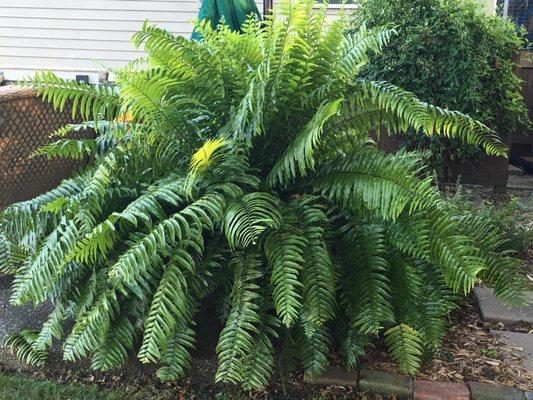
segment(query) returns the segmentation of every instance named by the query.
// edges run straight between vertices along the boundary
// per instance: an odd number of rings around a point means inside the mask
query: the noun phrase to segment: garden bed
[[[213,384],[216,362],[214,358],[217,334],[220,327],[213,328],[211,318],[200,318],[198,329],[198,341],[204,344],[195,354],[192,370],[178,383],[161,383],[155,377],[155,368],[141,365],[135,357],[130,358],[127,368],[108,373],[96,373],[91,371],[87,360],[73,364],[65,364],[58,353],[54,353],[44,369],[8,367],[0,358],[0,372],[11,374],[18,371],[33,379],[49,379],[64,384],[71,383],[94,384],[106,389],[116,389],[138,396],[150,393],[157,399],[173,398],[180,393],[202,393],[197,398],[214,398],[225,399],[221,393],[239,394],[246,398],[284,398],[284,389],[278,378],[264,391],[244,393],[232,387]],[[474,296],[470,295],[448,319],[449,330],[443,341],[440,351],[433,360],[426,361],[415,378],[423,380],[457,382],[477,381],[511,386],[526,390],[533,390],[533,375],[520,366],[521,357],[515,350],[489,334],[489,329],[531,332],[531,326],[527,324],[516,324],[512,326],[485,323],[482,319]],[[501,224],[516,223],[523,228],[531,229],[533,210],[521,207],[509,208],[509,201],[526,204],[531,194],[520,192],[495,198],[490,189],[481,187],[465,188],[463,196],[481,208],[483,203],[494,203],[502,219]],[[313,388],[303,382],[302,373],[298,373],[284,386],[290,399],[307,398],[354,398],[354,388]],[[378,342],[369,349],[367,359],[362,359],[360,365],[372,369],[397,373],[397,367],[388,356],[383,343]],[[533,249],[529,249],[522,254],[528,264],[532,266]],[[343,361],[335,353],[331,359],[332,364],[340,365]],[[448,195],[456,194],[456,188],[447,187]],[[10,306],[0,304],[3,309]]]
[[[511,386],[526,390],[533,390],[533,375],[520,366],[521,359],[515,350],[489,334],[489,329],[505,328],[501,326],[488,324],[482,321],[474,296],[469,296],[449,318],[449,330],[443,341],[440,351],[433,360],[425,362],[415,378],[424,380],[458,382],[476,381]],[[146,393],[146,388],[153,388],[148,392],[165,399],[164,394],[194,393],[199,391],[204,394],[230,393],[248,398],[285,398],[283,386],[277,379],[264,391],[244,393],[234,387],[212,384],[216,364],[214,359],[195,359],[192,370],[180,382],[162,383],[155,378],[154,369],[140,364],[134,358],[128,363],[128,367],[119,371],[106,373],[91,372],[87,362],[78,363],[74,365],[64,364],[56,354],[45,368],[37,370],[33,369],[17,369],[7,368],[0,363],[0,373],[22,372],[25,376],[40,380],[49,379],[62,383],[75,383],[94,384],[107,389],[119,389],[131,394]],[[341,398],[354,395],[354,388],[335,388],[317,389],[304,384],[302,374],[298,373],[286,384],[285,389],[290,399],[309,398],[320,395],[324,398]],[[377,342],[373,348],[369,349],[367,358],[360,361],[362,366],[372,369],[397,373],[396,365],[391,361],[380,342]],[[530,326],[522,325],[514,328],[529,332]],[[340,358],[333,354],[332,364],[340,364]]]

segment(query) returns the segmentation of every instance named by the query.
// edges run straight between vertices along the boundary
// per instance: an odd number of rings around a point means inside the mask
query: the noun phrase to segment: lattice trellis
[[[57,129],[73,121],[70,110],[59,112],[54,111],[50,105],[39,100],[33,90],[24,88],[0,87],[0,210],[14,202],[29,199],[54,187],[63,179],[70,175],[87,162],[62,159],[47,160],[43,157],[30,158],[31,154],[38,148],[50,142],[49,134]],[[78,136],[89,136],[92,132],[80,132]]]

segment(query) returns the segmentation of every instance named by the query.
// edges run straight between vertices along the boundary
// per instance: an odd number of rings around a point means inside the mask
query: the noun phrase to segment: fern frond
[[[72,361],[87,356],[89,352],[96,351],[105,339],[110,329],[112,322],[118,313],[120,308],[117,293],[113,290],[106,290],[101,296],[85,314],[78,319],[71,332],[65,342],[63,355],[65,360]]]
[[[357,80],[356,86],[359,90],[360,96],[364,96],[375,105],[388,112],[394,113],[401,123],[401,130],[405,132],[411,126],[429,136],[436,134],[451,138],[457,138],[472,145],[483,148],[487,154],[499,156],[507,156],[507,150],[496,133],[483,124],[460,112],[443,109],[439,107],[430,105],[419,100],[411,93],[387,82],[375,82],[364,80]]]
[[[41,147],[34,152],[32,156],[37,156],[41,155],[46,157],[47,159],[62,158],[69,158],[77,160],[80,160],[92,155],[96,152],[97,147],[97,143],[95,139],[63,139],[51,143]]]
[[[325,231],[324,227],[327,222],[327,218],[323,211],[317,205],[312,203],[316,200],[312,197],[304,197],[295,201],[298,217],[302,225],[303,234],[308,244],[303,254],[305,262],[302,272],[303,284],[303,302],[307,309],[307,318],[312,322],[320,325],[333,318],[336,311],[336,304],[335,293],[337,277],[334,271],[330,256],[325,239]]]
[[[154,295],[145,324],[143,341],[139,353],[139,359],[145,363],[158,361],[164,352],[168,341],[180,324],[187,324],[192,318],[194,309],[191,305],[191,297],[185,277],[185,271],[195,272],[195,263],[191,256],[183,249],[176,249],[172,255],[171,259],[164,272],[158,287]]]
[[[358,212],[363,209],[375,212],[384,219],[396,219],[404,210],[410,214],[417,210],[422,209],[431,205],[439,204],[441,197],[438,191],[432,184],[432,176],[422,178],[418,177],[425,169],[413,155],[401,153],[386,155],[375,150],[361,150],[358,154],[348,157],[342,162],[329,163],[318,172],[314,187],[325,195],[338,201],[344,208]]]
[[[343,54],[337,62],[339,68],[347,79],[351,79],[356,76],[364,66],[370,62],[369,52],[378,53],[387,46],[393,36],[397,34],[396,29],[380,28],[368,29],[364,24],[355,32],[351,32],[345,35],[343,46]]]
[[[401,372],[411,375],[417,372],[421,363],[422,350],[421,341],[416,330],[405,324],[400,324],[391,328],[385,332],[385,340],[389,349],[392,359],[398,363],[398,366]]]
[[[364,225],[360,227],[356,225],[349,224],[341,237],[341,245],[339,249],[345,267],[341,282],[341,300],[349,319],[350,327],[354,327],[359,335],[377,334],[383,327],[395,321],[391,300],[391,284],[387,276],[390,266],[387,260],[388,256],[383,229],[376,225]]]
[[[191,361],[190,351],[195,348],[194,330],[180,323],[173,337],[169,341],[162,360],[164,366],[157,370],[157,376],[161,381],[175,380],[181,378],[184,374],[186,370],[190,365]]]
[[[269,337],[277,337],[276,329],[279,325],[279,321],[275,317],[268,315],[261,316],[262,324],[259,330],[254,336],[254,344],[251,353],[247,355],[243,362],[244,372],[243,388],[246,390],[256,390],[266,387],[273,372],[274,363],[274,347]]]
[[[278,315],[284,324],[289,327],[297,320],[302,298],[302,284],[300,280],[300,274],[305,264],[304,253],[308,243],[301,229],[297,228],[295,218],[290,212],[283,216],[283,220],[279,228],[269,233],[266,237],[264,245],[266,257],[272,269],[271,282],[274,287],[273,296],[275,307]]]
[[[126,362],[128,355],[128,351],[133,348],[135,336],[135,330],[134,326],[129,319],[127,315],[120,315],[113,323],[99,347],[95,349],[91,365],[94,370],[107,371],[121,366]]]
[[[117,90],[115,86],[99,85],[91,85],[81,82],[65,80],[48,71],[37,72],[33,78],[28,78],[20,84],[33,87],[42,98],[53,105],[54,108],[61,111],[65,108],[67,104],[71,104],[73,119],[79,113],[84,119],[93,120],[98,119],[99,114],[104,114],[109,119],[113,119],[121,101]]]
[[[357,328],[349,327],[343,340],[341,344],[341,348],[344,354],[346,364],[348,368],[353,370],[357,368],[357,360],[365,355],[365,351],[364,347],[369,343],[369,337],[364,335],[359,334]]]
[[[299,328],[297,332],[297,344],[301,360],[305,370],[305,374],[309,376],[318,376],[324,371],[327,364],[327,354],[329,353],[330,337],[329,331],[325,325],[319,325],[311,321],[306,314],[307,310],[302,311],[302,320]]]
[[[8,335],[4,341],[4,346],[8,347],[13,354],[20,360],[25,363],[37,366],[39,367],[45,364],[47,357],[47,352],[40,350],[35,350],[33,346],[38,334],[36,331],[24,330],[17,334]]]
[[[325,123],[334,115],[338,112],[342,99],[338,99],[321,105],[311,120],[297,136],[270,171],[267,180],[268,184],[273,187],[278,183],[285,185],[299,174],[304,177],[308,169],[314,169],[314,151],[319,144],[321,134]]]
[[[267,193],[256,192],[247,194],[238,199],[229,203],[225,214],[224,227],[225,234],[230,248],[235,249],[240,247],[244,248],[256,244],[259,237],[267,228],[277,228],[281,220],[281,216],[277,208],[279,202],[277,198]]]
[[[67,312],[63,304],[58,304],[50,314],[44,323],[40,331],[32,344],[33,349],[37,351],[44,351],[50,348],[54,339],[61,339],[63,332],[62,323],[66,316]]]
[[[219,364],[215,377],[216,381],[236,383],[244,382],[245,374],[245,360],[253,352],[255,343],[252,335],[257,333],[257,327],[260,322],[256,301],[259,297],[258,288],[258,280],[262,274],[259,270],[260,262],[258,255],[253,251],[235,253],[231,261],[231,265],[234,271],[234,281],[231,296],[231,309],[226,324],[221,333],[217,348],[217,353]]]
[[[171,244],[178,242],[183,242],[188,244],[197,243],[196,247],[200,250],[203,245],[203,239],[201,235],[203,229],[212,229],[216,221],[221,221],[225,206],[225,202],[222,196],[215,194],[208,194],[168,218],[162,221],[152,228],[149,233],[131,245],[128,250],[121,254],[109,271],[110,281],[118,283],[132,284],[151,264],[155,255],[168,249]]]

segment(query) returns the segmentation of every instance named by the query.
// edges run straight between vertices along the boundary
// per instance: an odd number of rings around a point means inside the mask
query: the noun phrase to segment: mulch
[[[529,372],[520,365],[522,358],[518,353],[521,349],[511,347],[489,334],[489,329],[508,330],[533,333],[532,328],[529,324],[517,324],[511,327],[500,324],[496,325],[485,323],[482,318],[473,295],[465,299],[458,309],[449,316],[449,331],[444,338],[439,353],[431,360],[424,363],[420,372],[414,377],[425,380],[462,382],[475,381],[512,386],[525,390],[533,391],[533,373]],[[399,373],[396,366],[381,348],[374,348],[368,352],[367,359],[363,362],[370,368],[395,373]]]

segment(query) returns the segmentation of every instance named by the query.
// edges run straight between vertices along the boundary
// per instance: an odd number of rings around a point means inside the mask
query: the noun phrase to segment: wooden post
[[[263,0],[263,18],[264,18],[269,14],[271,13],[273,6],[273,0]]]
[[[503,12],[503,16],[506,17],[508,16],[509,10],[509,6],[510,0],[504,0]]]

